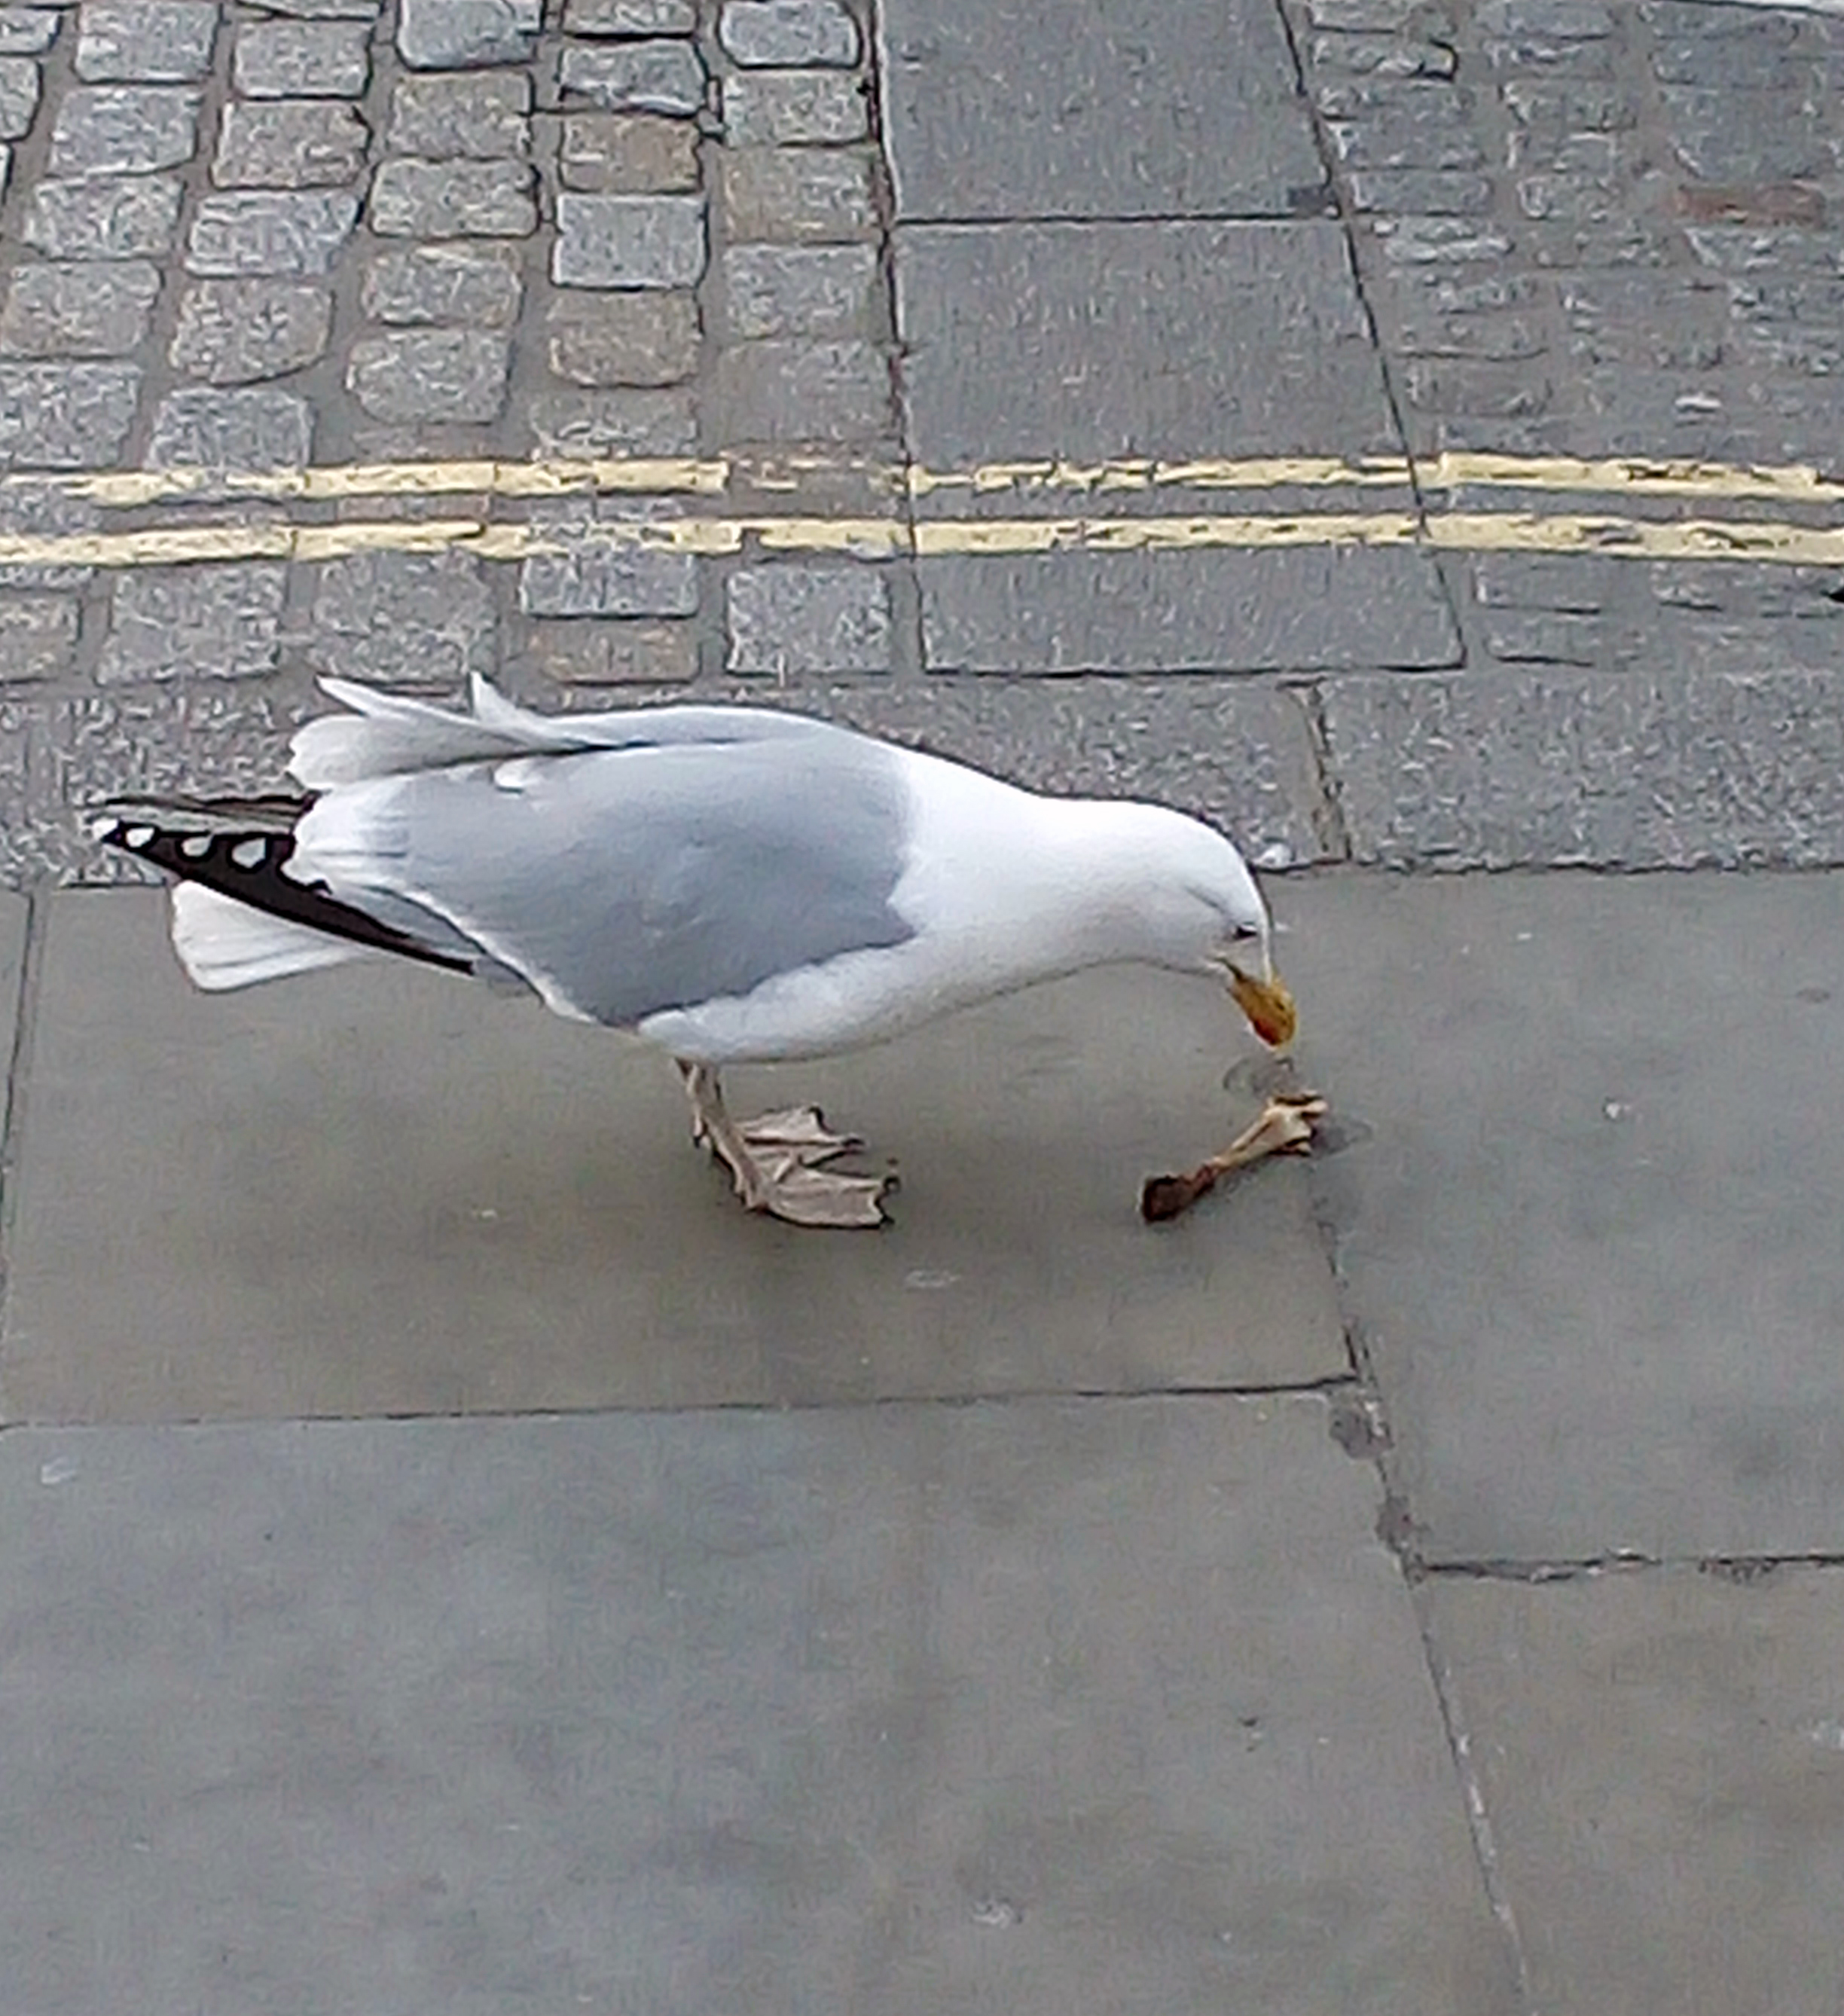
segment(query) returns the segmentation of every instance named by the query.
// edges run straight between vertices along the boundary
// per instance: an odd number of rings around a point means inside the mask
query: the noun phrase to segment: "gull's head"
[[[1225,983],[1258,1037],[1271,1046],[1285,1046],[1294,1035],[1297,1016],[1292,997],[1274,970],[1271,954],[1272,923],[1268,909],[1245,861],[1230,841],[1204,823],[1164,807],[1137,805],[1129,808],[1131,830],[1121,836],[1140,853],[1140,922],[1148,934],[1144,956],[1163,967],[1211,976]]]

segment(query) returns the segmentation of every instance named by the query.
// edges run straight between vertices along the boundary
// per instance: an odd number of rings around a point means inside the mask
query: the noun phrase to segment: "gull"
[[[118,799],[92,833],[171,876],[171,938],[182,966],[201,990],[234,989],[368,956],[397,956],[530,992],[560,1016],[632,1033],[674,1060],[692,1107],[694,1138],[723,1161],[744,1206],[806,1227],[876,1226],[893,1180],[833,1166],[864,1144],[803,1106],[739,1121],[725,1107],[720,1075],[725,1065],[813,1059],[883,1041],[960,1008],[1094,967],[1128,963],[1217,977],[1270,1046],[1292,1039],[1296,1010],[1271,967],[1270,913],[1241,854],[1210,826],[1157,804],[1046,797],[958,763],[807,718],[749,706],[673,705],[554,717],[520,708],[476,676],[464,711],[329,678],[320,684],[342,711],[310,720],[294,736],[288,767],[300,791],[258,797]]]

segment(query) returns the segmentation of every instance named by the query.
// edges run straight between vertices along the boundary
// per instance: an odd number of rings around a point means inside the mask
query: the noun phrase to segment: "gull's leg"
[[[747,1208],[766,1212],[798,1225],[819,1227],[873,1227],[886,1222],[881,1201],[893,1184],[892,1178],[854,1176],[818,1166],[860,1143],[826,1130],[816,1108],[789,1109],[742,1125],[731,1118],[724,1104],[717,1071],[711,1066],[678,1061],[693,1113],[694,1140],[709,1147],[730,1171],[737,1195]]]
[[[861,1136],[835,1132],[828,1127],[818,1106],[808,1105],[771,1111],[750,1119],[731,1121],[735,1132],[751,1149],[792,1154],[805,1167],[817,1167],[839,1154],[861,1150],[866,1145]],[[692,1108],[692,1138],[696,1146],[713,1147],[710,1114],[712,1107],[724,1111],[715,1070],[677,1060],[677,1064]]]
[[[721,1102],[715,1073],[682,1060],[674,1060],[692,1108],[692,1139],[696,1147],[709,1147],[713,1144],[707,1110],[706,1098]]]

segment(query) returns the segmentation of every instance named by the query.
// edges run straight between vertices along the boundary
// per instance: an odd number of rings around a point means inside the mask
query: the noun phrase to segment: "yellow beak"
[[[1278,1047],[1289,1042],[1296,1032],[1297,1017],[1293,999],[1285,986],[1277,979],[1264,981],[1236,971],[1231,980],[1231,991],[1257,1036],[1271,1046]]]

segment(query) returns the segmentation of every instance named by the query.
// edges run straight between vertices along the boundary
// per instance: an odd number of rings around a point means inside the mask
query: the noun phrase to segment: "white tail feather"
[[[477,675],[472,685],[473,714],[459,714],[420,700],[381,692],[334,677],[322,678],[321,688],[350,712],[315,718],[298,730],[292,743],[289,770],[307,789],[318,790],[376,777],[529,753],[568,751],[592,745],[571,724],[530,713],[511,704]]]
[[[182,963],[193,983],[204,992],[228,991],[337,964],[365,955],[368,949],[268,914],[194,882],[181,882],[171,888],[172,941]]]

